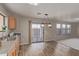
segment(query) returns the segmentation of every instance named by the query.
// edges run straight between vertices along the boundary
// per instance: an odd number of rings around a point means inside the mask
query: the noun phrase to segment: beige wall
[[[29,42],[29,26],[28,19],[20,16],[21,17],[17,16],[16,17],[16,28],[15,32],[20,32],[21,34],[21,44],[28,44]]]
[[[74,27],[76,28],[76,31],[75,31],[77,35],[75,36],[79,38],[79,22],[77,22]]]

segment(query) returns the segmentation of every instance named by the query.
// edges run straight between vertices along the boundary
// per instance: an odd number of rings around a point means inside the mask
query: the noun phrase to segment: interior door
[[[41,24],[32,24],[32,42],[42,42],[43,40],[43,27],[42,29]]]

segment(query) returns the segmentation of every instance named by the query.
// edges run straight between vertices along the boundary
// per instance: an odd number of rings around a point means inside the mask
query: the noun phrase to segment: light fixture
[[[51,28],[52,26],[53,25],[49,22],[48,15],[49,14],[44,14],[46,18],[45,19],[46,22],[41,23],[41,25],[43,28],[46,24],[47,26],[47,27]]]
[[[41,27],[44,27],[44,24],[42,22]]]
[[[48,24],[48,27],[51,28],[53,26],[50,24]]]
[[[37,3],[28,3],[31,5],[37,6],[39,4]]]

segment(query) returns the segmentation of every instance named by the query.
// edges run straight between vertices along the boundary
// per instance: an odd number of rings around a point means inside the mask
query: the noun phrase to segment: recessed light
[[[46,14],[48,13],[44,14],[46,16],[49,14]]]
[[[39,13],[38,11],[37,15],[41,15],[40,11]]]
[[[39,4],[37,3],[28,3],[31,5],[37,6]]]

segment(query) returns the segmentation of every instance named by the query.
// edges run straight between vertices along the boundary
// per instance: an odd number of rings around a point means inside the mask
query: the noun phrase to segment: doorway
[[[44,40],[44,30],[42,26],[41,28],[41,24],[38,24],[32,23],[32,41],[31,39],[32,43],[43,42]]]

